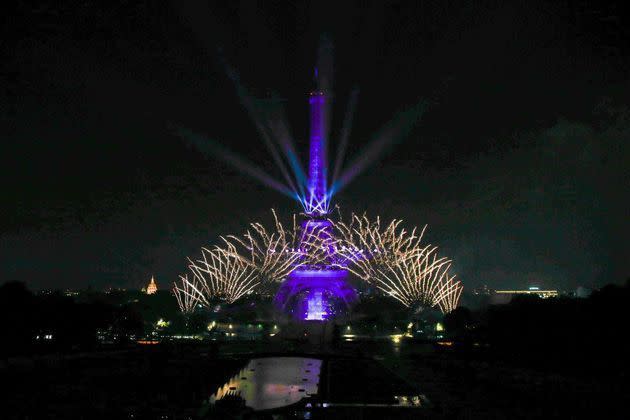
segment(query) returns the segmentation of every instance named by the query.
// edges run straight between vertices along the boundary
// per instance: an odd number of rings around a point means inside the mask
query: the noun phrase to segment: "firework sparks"
[[[230,235],[223,237],[224,247],[211,249],[202,248],[202,258],[189,264],[192,276],[180,276],[181,282],[175,285],[174,292],[182,311],[191,312],[197,305],[208,306],[213,299],[221,299],[231,303],[261,287],[267,287],[282,282],[297,268],[311,267],[315,269],[332,266],[349,271],[407,306],[437,307],[444,313],[450,312],[457,306],[462,290],[462,284],[449,274],[450,260],[437,256],[437,247],[421,244],[426,227],[409,231],[401,227],[402,220],[395,220],[384,226],[379,218],[371,220],[366,216],[353,215],[349,222],[313,219],[299,225],[294,214],[292,226],[285,227],[272,209],[274,220],[273,228],[269,230],[259,223],[252,223],[249,230],[242,236]]]
[[[175,282],[174,284],[173,291],[181,311],[185,313],[192,313],[198,304],[207,304],[207,302],[201,291],[197,288],[198,284],[194,281],[189,281],[187,273],[186,275],[180,276],[180,283]]]
[[[449,275],[450,261],[433,255],[428,254],[417,258],[407,259],[395,264],[388,264],[384,267],[376,269],[376,275],[371,279],[374,284],[387,295],[396,299],[408,307],[418,305],[422,307],[436,307],[445,313],[452,311],[457,305],[462,288],[460,281],[455,281],[455,276]]]
[[[211,250],[202,247],[202,258],[195,261],[190,260],[189,268],[192,273],[192,279],[188,280],[188,275],[179,276],[183,286],[178,288],[181,292],[187,288],[194,292],[186,294],[207,307],[212,299],[221,299],[231,304],[246,294],[251,293],[260,282],[254,269],[230,249],[216,248]]]
[[[232,302],[258,288],[266,288],[296,277],[301,288],[313,287],[307,294],[323,293],[341,295],[341,287],[353,289],[344,283],[348,271],[408,306],[419,304],[438,307],[446,313],[456,307],[461,293],[461,284],[448,274],[449,260],[437,257],[437,247],[421,244],[425,228],[406,231],[397,219],[383,227],[379,218],[371,220],[366,217],[353,215],[349,222],[326,220],[330,213],[331,199],[380,155],[384,148],[407,134],[424,111],[426,103],[422,102],[391,120],[367,145],[363,151],[344,168],[344,159],[356,104],[357,92],[352,93],[343,125],[332,177],[328,173],[328,145],[332,100],[332,44],[325,36],[320,43],[318,62],[315,72],[316,89],[309,93],[310,124],[308,165],[303,166],[298,157],[281,102],[277,98],[257,100],[250,95],[234,69],[221,57],[225,69],[270,154],[285,179],[280,182],[258,166],[214,143],[205,141],[187,130],[179,130],[180,134],[202,149],[206,149],[261,182],[299,201],[305,213],[300,224],[294,215],[292,227],[285,228],[273,212],[275,225],[269,230],[259,223],[252,223],[245,234],[222,236],[223,246],[202,250],[202,259],[190,263],[191,276],[180,276],[181,285],[175,284],[174,293],[182,310],[188,312],[217,298]],[[324,277],[337,278],[332,282],[321,282]]]
[[[260,223],[250,223],[251,231],[249,230],[241,237],[234,235],[229,235],[223,239],[227,246],[227,251],[247,264],[254,270],[263,281],[272,283],[282,281],[300,264],[304,254],[300,248],[302,241],[295,215],[293,219],[293,225],[288,229],[284,227],[272,209],[274,220],[274,229],[269,231]]]
[[[365,216],[353,215],[350,223],[346,224],[340,221],[335,224],[340,246],[337,250],[339,264],[362,279],[374,285],[386,294],[396,299],[406,306],[420,305],[424,307],[437,307],[445,313],[454,309],[457,305],[462,288],[461,283],[448,274],[450,260],[436,255],[437,247],[430,245],[421,245],[426,226],[418,233],[416,228],[409,232],[399,226],[402,221],[394,220],[382,229],[379,217],[372,221]]]
[[[180,282],[175,284],[173,291],[183,312],[192,312],[197,305],[208,306],[213,299],[220,299],[231,303],[261,287],[267,287],[284,280],[296,268],[304,266],[315,266],[328,258],[332,239],[326,233],[326,225],[308,224],[301,226],[297,221],[297,216],[293,215],[293,224],[289,227],[284,227],[273,210],[274,227],[268,231],[261,223],[252,223],[249,230],[242,236],[230,235],[221,238],[225,246],[209,250],[202,247],[202,258],[195,261],[189,260],[190,278],[188,274],[180,276]]]
[[[400,228],[401,220],[393,220],[382,230],[379,216],[373,222],[365,215],[361,216],[353,215],[349,224],[339,221],[335,223],[336,233],[339,238],[337,252],[339,261],[347,266],[346,268],[364,280],[369,280],[380,266],[395,265],[405,260],[432,252],[430,244],[424,247],[420,246],[426,226],[418,233],[416,227],[410,232],[404,229]]]

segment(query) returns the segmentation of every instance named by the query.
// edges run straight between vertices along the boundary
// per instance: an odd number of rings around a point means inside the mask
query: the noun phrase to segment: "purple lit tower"
[[[308,188],[305,207],[308,214],[313,215],[326,215],[328,212],[328,196],[326,183],[327,179],[327,118],[326,95],[321,91],[316,91],[311,93],[309,99],[311,120],[310,139],[309,169]]]
[[[276,296],[276,304],[286,313],[290,313],[295,319],[324,321],[346,311],[357,299],[356,291],[348,283],[348,271],[333,267],[334,250],[331,248],[329,261],[316,264],[303,266],[293,271],[282,285]],[[327,153],[328,109],[326,89],[327,85],[325,78],[320,78],[316,69],[315,73],[318,89],[309,94],[310,122],[309,175],[306,196],[302,198],[306,216],[302,224],[303,232],[310,232],[317,228],[324,239],[332,234],[332,228],[328,216],[330,195],[327,186]]]

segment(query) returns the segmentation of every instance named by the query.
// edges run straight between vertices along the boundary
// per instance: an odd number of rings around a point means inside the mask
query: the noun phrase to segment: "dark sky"
[[[295,141],[304,149],[308,128],[306,95],[311,86],[318,41],[324,32],[333,40],[335,62],[332,144],[340,127],[348,95],[355,86],[360,93],[348,155],[357,155],[375,132],[398,113],[424,99],[428,105],[423,117],[407,138],[392,148],[334,199],[345,210],[404,219],[409,226],[429,224],[427,238],[454,260],[454,269],[466,286],[523,287],[532,284],[569,289],[623,281],[629,274],[629,172],[630,99],[629,22],[620,9],[622,2],[508,2],[502,1],[456,2],[291,2],[217,1],[180,6],[178,2],[93,1],[23,2],[3,14],[0,71],[2,213],[0,219],[0,281],[23,280],[33,288],[140,287],[153,275],[164,288],[186,269],[185,257],[217,241],[217,235],[241,232],[250,220],[270,221],[270,207],[286,215],[298,210],[296,203],[250,179],[175,135],[172,127],[185,127],[218,141],[280,177],[220,63],[222,57],[238,71],[242,81],[257,97],[272,94],[285,99]]]

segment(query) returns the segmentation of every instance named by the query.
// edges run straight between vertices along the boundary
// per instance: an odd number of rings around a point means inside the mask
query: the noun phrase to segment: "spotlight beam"
[[[295,191],[274,178],[262,169],[244,158],[232,152],[220,144],[210,139],[183,128],[178,128],[177,132],[179,136],[189,141],[199,150],[204,151],[214,157],[218,157],[225,162],[231,165],[236,169],[249,176],[255,179],[264,185],[296,200],[297,195]]]
[[[274,137],[278,142],[294,174],[300,194],[304,197],[304,188],[308,182],[304,169],[299,159],[291,133],[288,125],[284,108],[279,105],[280,109],[277,111],[281,114],[269,121],[269,125]]]
[[[347,106],[346,112],[341,130],[339,143],[338,145],[334,167],[332,180],[331,184],[334,185],[338,179],[339,173],[343,164],[344,157],[352,127],[356,106],[358,99],[359,90],[355,88],[352,91]]]
[[[362,172],[380,156],[386,147],[398,141],[409,133],[409,132],[423,113],[425,109],[425,103],[421,102],[412,108],[398,115],[391,121],[382,128],[379,132],[361,152],[356,156],[331,187],[331,194],[337,193],[350,183],[354,178]]]
[[[285,179],[287,183],[294,191],[297,195],[297,188],[270,135],[270,131],[265,123],[269,119],[265,119],[262,112],[260,112],[260,104],[264,101],[254,101],[244,85],[240,82],[240,78],[236,71],[228,64],[225,58],[221,57],[221,61],[228,77],[233,83],[238,97],[241,103],[246,110],[249,116],[263,140],[266,147]]]

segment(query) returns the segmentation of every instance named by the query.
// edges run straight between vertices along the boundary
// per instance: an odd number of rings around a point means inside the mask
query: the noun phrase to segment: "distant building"
[[[541,298],[557,297],[559,294],[557,290],[548,289],[546,290],[541,290],[539,287],[533,286],[526,289],[518,290],[495,290],[492,296],[492,303],[498,304],[505,303],[509,303],[514,296],[521,295],[535,295]]]
[[[152,276],[149,284],[146,289],[146,293],[147,295],[151,295],[157,292],[158,288],[153,276]]]

